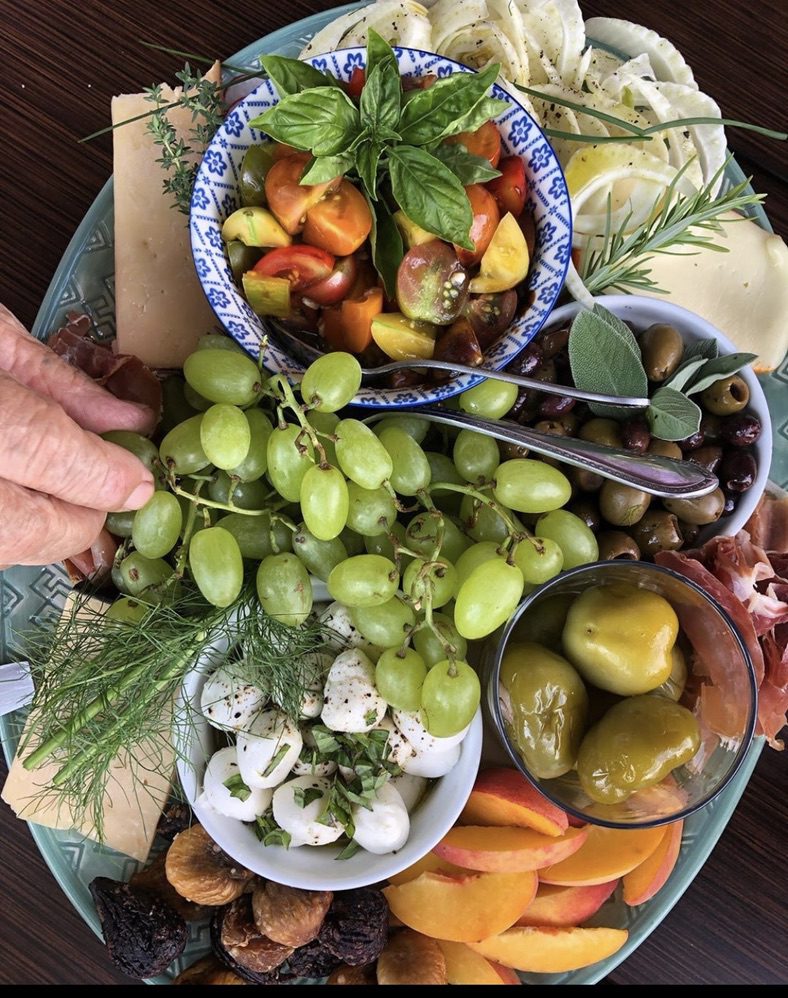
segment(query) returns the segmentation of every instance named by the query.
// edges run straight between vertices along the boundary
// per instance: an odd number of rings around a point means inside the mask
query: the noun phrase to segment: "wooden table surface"
[[[142,47],[141,39],[196,53],[224,57],[284,24],[333,5],[329,0],[292,0],[282,3],[246,0],[222,3],[203,0],[1,0],[0,5],[0,63],[4,68],[3,96],[0,101],[2,221],[0,225],[0,298],[29,326],[70,237],[112,169],[110,137],[81,145],[76,140],[108,123],[110,96],[160,81],[172,82],[180,60]],[[788,980],[785,910],[786,759],[767,749],[728,828],[705,867],[666,921],[606,982],[618,984],[779,984]],[[785,53],[788,42],[784,0],[760,0],[756,4],[719,0],[681,4],[656,4],[647,0],[584,0],[585,16],[610,15],[646,24],[675,41],[691,65],[701,88],[716,98],[727,116],[784,128]],[[26,827],[0,804],[0,894],[4,913],[0,930],[0,984],[121,984],[130,982],[114,970],[103,949],[66,900],[35,847]],[[769,194],[767,209],[777,232],[788,235],[787,147],[743,131],[730,131],[729,142],[745,172],[753,173],[755,188]]]

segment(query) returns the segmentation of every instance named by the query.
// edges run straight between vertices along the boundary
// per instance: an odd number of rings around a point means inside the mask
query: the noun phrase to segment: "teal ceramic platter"
[[[629,929],[628,943],[612,957],[577,972],[549,975],[522,975],[526,984],[593,984],[605,977],[659,925],[696,877],[723,832],[751,776],[763,744],[756,741],[738,773],[723,793],[710,805],[686,820],[681,855],[668,883],[652,901],[633,909],[618,901],[610,901],[591,923]],[[40,338],[59,326],[68,311],[89,309],[104,337],[114,336],[114,238],[112,182],[111,178],[97,196],[66,250],[39,311],[33,330]],[[137,866],[134,861],[72,833],[52,830],[30,822],[32,837],[60,886],[92,930],[101,933],[87,885],[97,875],[126,880]],[[0,574],[0,662],[15,661],[13,634],[41,615],[63,603],[69,587],[66,575],[57,565],[44,568],[16,568]],[[308,39],[336,16],[359,5],[352,4],[306,18],[266,36],[227,60],[236,65],[247,64],[262,52],[296,56]],[[762,379],[774,423],[774,454],[771,477],[777,484],[788,488],[788,360],[778,370]],[[173,976],[209,949],[208,926],[193,926],[188,949],[169,974],[154,979],[149,983],[170,984]],[[24,717],[18,714],[0,718],[4,752],[9,761],[14,753]],[[729,184],[744,178],[734,162],[726,172]],[[752,213],[762,227],[771,228],[762,208]]]

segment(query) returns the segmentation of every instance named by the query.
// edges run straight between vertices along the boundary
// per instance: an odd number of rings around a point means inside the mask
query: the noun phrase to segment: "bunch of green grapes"
[[[332,598],[348,607],[354,626],[377,651],[376,681],[381,694],[394,708],[420,712],[429,731],[440,738],[461,731],[471,720],[481,699],[478,676],[466,660],[468,641],[484,638],[508,620],[524,594],[566,568],[597,558],[595,537],[582,520],[562,508],[570,498],[570,481],[552,465],[526,458],[503,460],[495,439],[466,429],[444,435],[436,450],[424,446],[431,424],[410,414],[390,414],[372,426],[337,413],[353,399],[362,381],[358,360],[346,353],[329,353],[310,365],[295,391],[282,375],[271,376],[227,338],[208,336],[184,364],[183,377],[166,382],[160,446],[133,433],[112,433],[111,439],[135,453],[156,473],[161,487],[140,511],[109,515],[107,529],[122,539],[113,577],[123,595],[148,601],[166,598],[188,574],[211,605],[228,607],[239,597],[245,576],[254,571],[262,610],[296,628],[312,611],[311,575],[325,582]],[[512,386],[488,380],[465,393],[459,403],[466,410],[496,419],[512,405]]]

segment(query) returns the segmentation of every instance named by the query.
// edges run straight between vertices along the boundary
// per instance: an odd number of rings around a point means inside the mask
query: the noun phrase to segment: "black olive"
[[[647,425],[641,420],[633,420],[624,424],[622,428],[622,440],[624,448],[638,454],[642,454],[646,452],[651,441],[651,435]]]
[[[704,432],[700,429],[685,439],[678,441],[678,444],[683,453],[686,453],[697,449],[702,446],[705,441]]]
[[[721,426],[721,435],[724,442],[736,447],[747,447],[753,445],[760,437],[762,430],[762,424],[758,417],[749,413],[740,413],[724,419]]]
[[[569,412],[575,407],[576,400],[567,396],[555,395],[545,395],[539,407],[539,414],[543,417],[549,419],[553,419]]]
[[[727,492],[742,493],[748,490],[753,485],[757,472],[757,465],[752,454],[744,451],[734,450],[725,454],[720,465],[719,474],[720,483]]]
[[[611,530],[598,533],[599,560],[639,560],[641,556],[639,547],[633,538],[622,531]]]
[[[718,446],[705,445],[691,452],[689,458],[692,462],[700,465],[713,474],[716,474],[718,468],[723,454],[722,448]]]
[[[545,359],[552,359],[558,354],[566,349],[569,341],[570,331],[569,327],[561,327],[563,328],[549,330],[541,334],[539,341]]]

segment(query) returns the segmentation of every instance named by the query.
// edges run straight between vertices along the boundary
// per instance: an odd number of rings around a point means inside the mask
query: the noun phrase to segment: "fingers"
[[[104,513],[95,510],[72,505],[0,479],[0,508],[4,514],[0,518],[0,569],[15,565],[45,565],[62,560],[89,548],[103,527]]]
[[[133,430],[144,434],[152,431],[156,417],[148,407],[120,400],[98,385],[80,370],[68,364],[45,345],[30,335],[8,309],[0,304],[0,370],[4,370],[22,384],[56,401],[83,428],[99,433],[114,429]]]
[[[143,505],[154,491],[152,474],[133,454],[82,429],[54,402],[23,387],[0,371],[0,473],[6,481],[58,498],[73,505],[108,511],[136,509]]]

